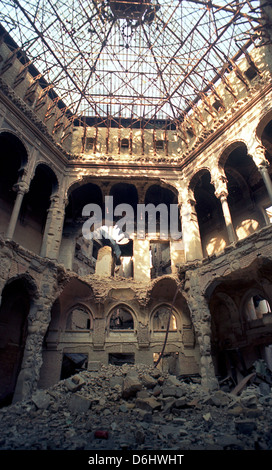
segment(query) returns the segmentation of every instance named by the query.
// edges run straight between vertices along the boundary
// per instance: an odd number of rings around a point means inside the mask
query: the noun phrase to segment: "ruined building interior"
[[[272,372],[272,82],[272,9],[270,0],[76,0],[72,2],[49,0],[2,0],[0,15],[0,259],[0,407],[26,398],[36,389],[49,387],[79,370],[106,364],[140,363],[154,365],[178,376],[199,376],[204,388],[213,389],[227,378],[237,385],[258,360]],[[120,247],[120,265],[115,265],[113,246],[83,235],[82,228],[89,216],[82,209],[91,203],[100,208],[105,223],[107,196],[115,208],[122,204],[129,205],[136,212],[139,205],[177,207],[177,227],[182,236],[174,238],[169,230],[164,239],[159,232],[159,220],[154,230],[138,238],[136,229]],[[125,209],[121,205],[114,218],[115,222],[123,217]]]

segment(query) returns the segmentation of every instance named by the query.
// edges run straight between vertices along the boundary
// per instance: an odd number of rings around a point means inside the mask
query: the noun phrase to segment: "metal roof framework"
[[[263,39],[263,19],[259,0],[65,0],[1,0],[0,22],[27,58],[27,64],[35,66],[48,85],[65,104],[67,110],[75,118],[94,117],[102,122],[110,119],[120,123],[122,118],[148,123],[158,119],[179,123],[203,95],[214,89],[214,84],[234,66],[236,59],[244,54],[253,44],[258,45]]]

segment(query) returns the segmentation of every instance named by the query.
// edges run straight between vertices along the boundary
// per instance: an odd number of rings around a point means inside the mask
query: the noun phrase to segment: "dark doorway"
[[[6,406],[12,403],[14,393],[19,372],[21,367],[27,333],[27,318],[30,307],[30,296],[23,280],[16,280],[7,285],[3,290],[2,297],[2,302],[0,310],[0,407]]]

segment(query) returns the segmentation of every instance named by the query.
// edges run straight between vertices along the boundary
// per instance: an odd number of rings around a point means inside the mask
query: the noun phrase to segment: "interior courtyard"
[[[38,0],[34,2],[3,0],[0,15],[0,310],[0,407],[28,398],[36,389],[45,389],[81,370],[87,370],[100,364],[150,364],[177,376],[199,376],[204,389],[213,390],[229,376],[234,388],[249,372],[256,360],[263,360],[272,373],[272,9],[270,1],[262,0],[202,0],[75,1],[69,3]],[[138,207],[163,205],[168,214],[176,207],[176,238],[167,224],[167,232],[162,238],[158,216],[150,231],[144,219],[144,235],[139,237],[136,218],[124,243],[119,242],[120,257],[117,265],[113,244],[94,237],[85,237],[82,228],[91,215],[89,203],[100,210],[102,226],[107,225],[108,201],[112,201],[113,225],[131,208],[136,215]]]

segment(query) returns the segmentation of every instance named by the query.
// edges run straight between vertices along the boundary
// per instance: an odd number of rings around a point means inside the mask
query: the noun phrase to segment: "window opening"
[[[265,210],[270,223],[272,223],[272,206],[268,207],[265,209]]]
[[[170,246],[170,242],[156,242],[150,241],[151,274],[151,278],[153,279],[162,275],[171,274],[171,265]]]
[[[269,303],[266,299],[259,295],[253,295],[247,302],[246,307],[246,311],[247,317],[249,321],[252,320],[260,319],[265,315],[269,313],[271,313],[271,309]]]
[[[135,364],[135,356],[132,352],[132,354],[128,353],[129,354],[123,353],[110,353],[108,357],[108,363],[111,364],[118,366],[122,366],[124,364],[131,364],[131,365]]]
[[[171,309],[168,307],[160,307],[155,314],[153,320],[153,330],[156,331],[164,331],[168,328],[167,327],[169,316]],[[172,313],[170,321],[169,331],[177,331],[177,324],[175,315]]]
[[[256,69],[252,66],[250,66],[245,72],[246,77],[250,80],[254,80],[252,79],[255,78],[258,74]]]
[[[88,360],[88,355],[79,353],[78,354],[74,353],[64,353],[63,356],[62,364],[61,373],[60,379],[62,380],[72,376],[73,375],[83,370],[87,370]]]
[[[165,144],[166,143],[162,140],[157,140],[156,143],[156,149],[159,150],[164,150]]]
[[[126,309],[119,307],[115,309],[114,310],[110,319],[110,329],[113,330],[132,330],[134,329],[134,325],[133,318],[130,312]]]
[[[125,138],[121,140],[121,148],[129,148],[129,139]]]
[[[92,137],[87,137],[86,140],[85,150],[88,151],[89,151],[93,150],[95,139]]]
[[[67,329],[72,330],[86,330],[90,329],[91,325],[90,317],[89,316],[88,312],[87,312],[82,309],[78,308],[73,310],[70,314],[68,318],[67,325]]]

